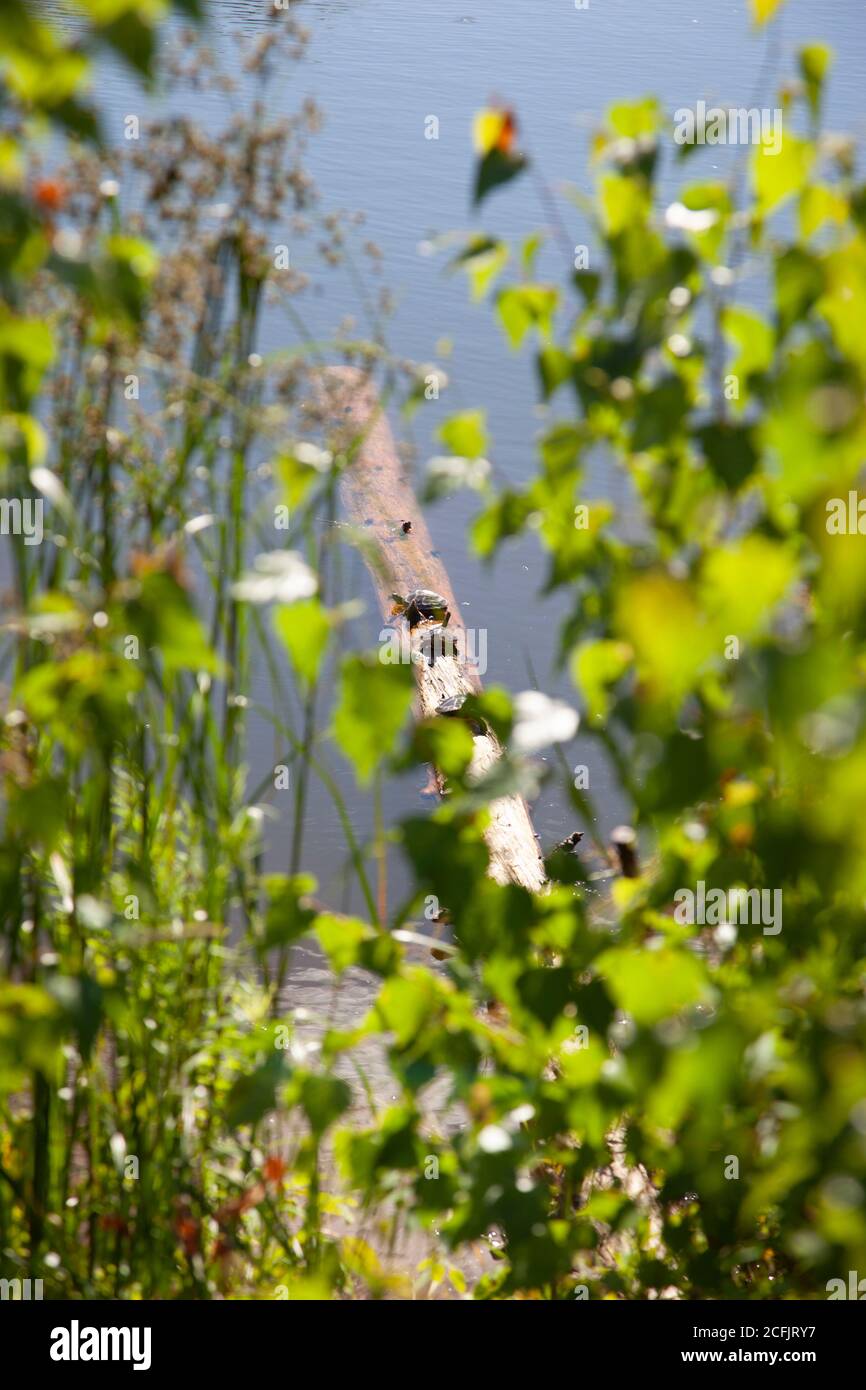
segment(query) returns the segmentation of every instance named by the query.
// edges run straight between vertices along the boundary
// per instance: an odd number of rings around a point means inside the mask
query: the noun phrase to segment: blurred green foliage
[[[413,875],[413,897],[384,920],[367,879],[385,844],[359,845],[315,733],[316,696],[346,613],[326,599],[329,561],[315,523],[333,515],[336,467],[308,448],[280,452],[273,472],[301,520],[319,594],[296,587],[303,566],[259,570],[299,686],[299,729],[276,722],[296,783],[290,871],[262,876],[260,823],[240,751],[256,601],[231,598],[245,561],[246,463],[259,396],[248,366],[264,269],[243,218],[210,249],[238,286],[236,313],[221,339],[205,314],[194,339],[189,389],[170,400],[182,434],[138,496],[148,547],[126,555],[109,403],[86,383],[85,345],[118,381],[149,349],[162,269],[147,240],[111,204],[115,225],[73,252],[55,225],[64,199],[57,179],[31,177],[32,152],[47,121],[77,142],[100,138],[85,92],[89,56],[107,44],[148,79],[165,5],[91,1],[82,38],[72,45],[23,3],[5,6],[0,65],[13,120],[0,139],[0,464],[7,495],[48,497],[55,544],[48,559],[13,544],[15,603],[5,627],[4,819],[0,859],[0,1243],[8,1269],[46,1273],[66,1296],[339,1296],[406,1293],[357,1218],[409,1219],[454,1250],[486,1241],[489,1269],[472,1293],[494,1298],[644,1297],[668,1289],[685,1298],[824,1297],[828,1280],[866,1266],[863,1187],[866,1164],[866,845],[859,812],[865,778],[866,553],[862,536],[827,529],[827,504],[858,487],[866,443],[866,198],[850,143],[822,134],[818,117],[831,55],[817,44],[804,51],[778,157],[753,150],[746,198],[724,182],[689,185],[666,211],[655,188],[667,144],[657,102],[616,105],[596,143],[590,265],[569,266],[562,285],[535,280],[541,234],[515,254],[494,235],[474,236],[457,259],[478,299],[491,298],[509,348],[531,353],[548,414],[536,475],[523,489],[485,494],[473,544],[486,559],[530,529],[547,557],[547,588],[568,596],[559,650],[576,683],[599,768],[612,767],[641,842],[636,873],[560,873],[543,895],[492,880],[483,833],[491,796],[526,784],[527,765],[511,752],[486,788],[471,782],[467,724],[430,720],[401,742],[412,696],[408,673],[357,652],[342,655],[329,737],[376,799],[387,772],[433,759],[451,775],[453,792],[433,813],[395,828]],[[345,1029],[331,1021],[311,1048],[302,1015],[280,1019],[288,947],[312,933],[336,977],[359,965],[381,981],[368,1017]],[[306,777],[314,772],[331,791],[371,921],[325,910],[302,866]],[[228,416],[230,475],[215,549],[200,551],[212,602],[201,603],[182,566],[177,512],[196,458],[214,462]],[[673,916],[674,894],[697,886],[782,890],[783,931],[684,925]],[[525,172],[513,115],[486,111],[477,123],[476,201]],[[72,400],[97,423],[84,494],[43,407],[60,362]],[[346,1079],[359,1047],[374,1037],[387,1051],[395,1103],[360,1114]],[[624,474],[640,515],[639,540],[624,540],[613,503],[586,493],[586,462],[596,450]],[[427,966],[407,961],[405,924],[432,899],[445,910],[452,939]],[[490,447],[483,412],[462,411],[441,432],[454,456],[477,461]],[[466,1122],[452,1134],[431,1132],[424,1089],[437,1080]],[[471,709],[507,740],[514,715],[505,692],[489,691]],[[461,1270],[433,1256],[417,1271],[422,1287],[467,1290]],[[760,267],[760,293],[744,302],[744,256]],[[577,811],[595,824],[591,792],[570,785]],[[266,1127],[274,1113],[291,1127],[278,1153]],[[78,325],[80,357],[69,366],[69,323]]]

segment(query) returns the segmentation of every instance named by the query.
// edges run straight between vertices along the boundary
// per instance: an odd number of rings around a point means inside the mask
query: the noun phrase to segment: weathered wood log
[[[377,390],[362,370],[336,366],[325,373],[326,411],[341,448],[351,449],[351,461],[341,477],[341,497],[347,520],[363,530],[373,552],[367,559],[384,619],[394,621],[392,593],[406,594],[417,588],[433,589],[444,597],[452,614],[444,634],[431,623],[420,623],[405,634],[412,651],[423,650],[424,639],[437,641],[433,662],[426,658],[413,662],[418,686],[418,706],[421,717],[433,717],[444,698],[481,691],[480,678],[467,658],[466,629],[444,565],[436,555],[422,511],[405,474]],[[490,875],[500,883],[514,882],[536,892],[545,886],[544,865],[524,798],[512,795],[495,799],[490,805],[490,823],[485,833],[490,859]],[[501,757],[501,746],[491,731],[474,735],[474,752],[469,775],[479,778]],[[455,651],[440,650],[443,636],[452,638]],[[436,772],[438,791],[445,793],[444,779]]]

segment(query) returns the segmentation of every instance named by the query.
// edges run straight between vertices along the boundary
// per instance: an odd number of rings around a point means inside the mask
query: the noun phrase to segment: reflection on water
[[[316,1047],[325,1029],[350,1029],[356,1027],[374,1002],[379,986],[377,978],[361,970],[349,969],[337,983],[326,961],[315,948],[302,945],[294,948],[291,965],[291,978],[286,988],[283,1002],[286,1011],[295,1010],[295,1036],[302,1049],[306,1046]],[[379,1039],[366,1039],[354,1048],[351,1053],[337,1062],[334,1071],[352,1085],[354,1096],[353,1114],[358,1124],[370,1123],[375,1113],[398,1100],[395,1083],[388,1067],[385,1047]],[[419,1093],[419,1106],[428,1119],[431,1131],[444,1138],[463,1126],[463,1117],[456,1105],[446,1109],[447,1089],[444,1082],[434,1081]],[[411,946],[407,951],[407,960],[436,969],[435,963],[426,951]]]

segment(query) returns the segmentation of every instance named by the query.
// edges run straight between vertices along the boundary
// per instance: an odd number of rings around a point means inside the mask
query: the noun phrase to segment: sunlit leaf
[[[411,667],[407,664],[385,664],[372,657],[350,656],[344,659],[340,669],[337,707],[334,717],[334,736],[341,750],[353,765],[360,783],[367,783],[382,760],[392,751],[410,708],[414,689]]]
[[[489,452],[490,442],[486,426],[486,412],[481,410],[467,410],[451,416],[437,430],[438,437],[450,450],[453,455],[468,459],[476,459],[486,456]]]
[[[760,217],[767,217],[793,196],[801,192],[807,181],[815,158],[815,145],[787,129],[776,133],[781,142],[780,149],[769,143],[762,143],[756,146],[752,154],[751,173],[757,201],[757,212]]]
[[[553,318],[559,301],[559,293],[555,287],[543,285],[520,285],[502,289],[496,299],[497,313],[512,348],[519,348],[528,332],[534,328],[543,340],[550,336]]]
[[[806,87],[807,97],[813,116],[817,117],[820,109],[825,79],[833,61],[833,51],[829,46],[821,43],[813,43],[804,46],[798,53],[800,72]]]
[[[473,127],[474,145],[480,156],[477,171],[473,199],[476,206],[495,188],[508,182],[523,170],[527,162],[524,156],[515,150],[516,123],[512,112],[506,110],[486,109],[476,115]]]
[[[311,875],[303,874],[291,877],[277,874],[268,876],[265,880],[267,899],[263,933],[257,941],[262,950],[287,945],[308,932],[316,915],[315,908],[304,901],[316,889],[316,881]]]
[[[288,607],[279,607],[274,615],[274,627],[287,649],[294,669],[302,682],[308,686],[312,685],[316,680],[332,629],[332,620],[326,608],[316,598],[300,599]]]
[[[609,687],[621,679],[629,667],[633,654],[631,648],[625,643],[605,640],[583,643],[575,652],[572,659],[572,671],[574,679],[586,698],[590,715],[598,720],[606,716],[610,703]]]
[[[786,594],[796,575],[796,561],[789,548],[759,536],[748,536],[740,542],[715,548],[707,555],[702,574],[702,595],[704,603],[726,623],[730,632],[741,637],[750,636],[765,629],[770,623],[776,606]]]
[[[704,969],[694,955],[686,951],[665,948],[640,951],[617,947],[603,953],[594,963],[618,1005],[639,1024],[651,1026],[697,1002],[704,996],[706,989]]]

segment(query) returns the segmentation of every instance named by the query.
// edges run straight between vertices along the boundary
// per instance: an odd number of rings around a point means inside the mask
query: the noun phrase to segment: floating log
[[[444,633],[434,624],[421,622],[407,634],[411,650],[424,652],[424,642],[437,641],[433,662],[426,658],[413,663],[417,679],[419,717],[433,717],[443,699],[481,691],[481,681],[467,658],[465,625],[445,567],[435,552],[425,519],[406,476],[375,386],[359,368],[333,367],[325,372],[326,411],[341,448],[351,451],[351,460],[341,478],[341,499],[347,520],[363,531],[370,544],[365,556],[385,620],[394,621],[392,593],[406,594],[420,588],[435,590],[446,599],[451,615]],[[512,794],[490,802],[490,823],[485,833],[490,859],[490,875],[499,883],[515,882],[534,892],[543,889],[546,881],[543,861],[524,798]],[[475,735],[470,775],[481,778],[503,754],[493,731]],[[434,769],[439,793],[446,792],[445,778]],[[441,639],[451,636],[453,651]]]

